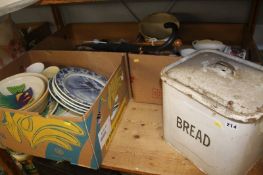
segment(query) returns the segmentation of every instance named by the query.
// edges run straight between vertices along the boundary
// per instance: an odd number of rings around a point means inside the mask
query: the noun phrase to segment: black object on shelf
[[[104,169],[94,170],[78,166],[70,164],[70,163],[65,161],[63,162],[58,162],[51,160],[40,158],[34,157],[33,160],[34,165],[35,165],[38,170],[39,175],[121,175],[120,173],[112,170],[108,170]]]
[[[173,23],[169,22],[164,24],[165,29],[166,28],[170,28],[172,29],[172,33],[168,39],[162,45],[158,46],[148,46],[136,44],[132,44],[124,42],[106,42],[108,41],[84,43],[76,46],[77,50],[90,50],[101,51],[120,52],[140,53],[151,54],[155,54],[162,51],[169,50],[173,49],[173,44],[176,39],[179,39],[179,36],[177,35],[178,27]]]
[[[44,39],[50,35],[51,35],[51,31],[49,23],[45,22],[36,27],[32,29],[30,26],[26,27],[20,27],[20,30],[22,34],[25,41],[25,44],[26,50],[30,50],[31,49]]]

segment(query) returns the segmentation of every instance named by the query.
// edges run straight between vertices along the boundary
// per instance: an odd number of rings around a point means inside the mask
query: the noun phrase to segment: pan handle
[[[139,46],[139,53],[146,53],[157,52],[155,51],[159,52],[163,50],[167,50],[170,49],[176,39],[180,39],[179,38],[176,33],[177,33],[178,29],[177,25],[175,23],[171,22],[168,22],[164,24],[164,27],[167,28],[171,28],[172,30],[172,32],[168,39],[160,46]]]

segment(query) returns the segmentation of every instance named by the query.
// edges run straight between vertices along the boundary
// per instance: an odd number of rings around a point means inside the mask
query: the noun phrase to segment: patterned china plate
[[[91,106],[99,94],[106,84],[107,83],[107,79],[103,76],[91,71],[85,69],[73,67],[68,67],[70,68],[64,68],[59,71],[55,78],[55,83],[56,83],[59,90],[65,95],[71,99],[75,102],[86,106]]]
[[[58,97],[59,99],[63,101],[63,102],[67,104],[73,108],[79,109],[79,110],[84,112],[84,113],[91,107],[85,107],[77,104],[73,102],[69,99],[65,97],[58,91],[56,86],[55,83],[54,79],[52,79],[52,85],[51,83],[54,92]]]
[[[48,89],[52,97],[62,106],[68,109],[73,112],[78,113],[76,114],[83,115],[84,113],[84,112],[77,109],[73,108],[59,99],[59,98],[55,93],[53,90],[52,85],[52,80],[49,80],[48,87]]]

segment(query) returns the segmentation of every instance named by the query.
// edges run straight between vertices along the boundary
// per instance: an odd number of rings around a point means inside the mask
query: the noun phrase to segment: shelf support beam
[[[51,8],[53,16],[57,29],[58,30],[62,29],[64,26],[63,18],[62,17],[58,6],[56,5],[51,5]]]

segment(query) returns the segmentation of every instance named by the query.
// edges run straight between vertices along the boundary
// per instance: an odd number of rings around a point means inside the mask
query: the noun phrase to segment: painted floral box
[[[21,57],[0,70],[0,78],[1,80],[7,77],[24,71],[27,66],[36,62],[41,62],[48,66],[58,66],[63,67],[72,66],[85,68],[104,75],[108,78],[108,82],[89,110],[81,117],[61,117],[52,115],[45,117],[37,113],[18,110],[13,110],[4,108],[0,108],[0,145],[4,148],[36,156],[59,161],[68,161],[73,164],[94,169],[99,168],[114,130],[123,110],[127,103],[129,97],[124,55],[125,54],[119,53],[58,51],[30,51]]]

